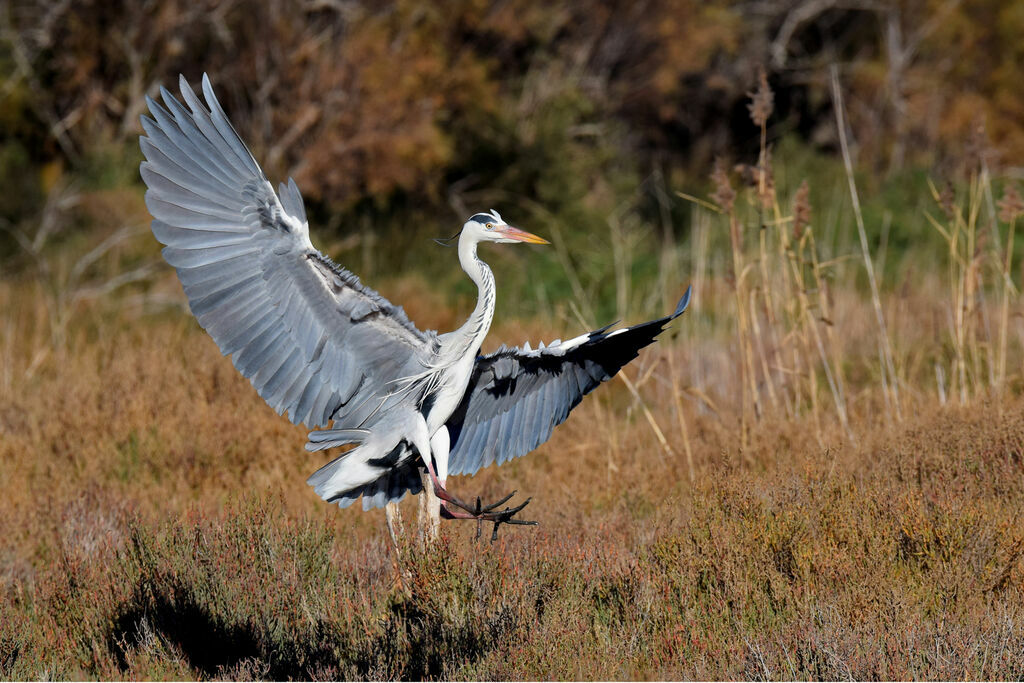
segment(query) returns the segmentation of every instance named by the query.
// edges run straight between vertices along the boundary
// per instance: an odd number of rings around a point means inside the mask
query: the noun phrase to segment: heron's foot
[[[490,522],[494,524],[491,537],[492,542],[497,539],[498,531],[501,524],[518,525],[538,525],[538,521],[516,519],[515,515],[521,511],[531,502],[532,498],[528,498],[518,506],[498,509],[515,495],[516,490],[497,501],[486,506],[482,505],[481,499],[477,497],[475,505],[470,505],[460,500],[446,491],[437,490],[437,495],[443,501],[442,512],[445,517],[452,519],[471,519],[477,521],[477,539],[481,536],[483,522]]]

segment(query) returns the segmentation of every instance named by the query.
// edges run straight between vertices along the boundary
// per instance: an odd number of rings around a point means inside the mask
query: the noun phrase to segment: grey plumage
[[[181,102],[161,87],[162,104],[147,98],[152,118],[143,117],[141,175],[148,188],[145,198],[156,238],[165,245],[162,255],[176,270],[195,318],[274,410],[312,428],[306,448],[311,452],[349,445],[351,449],[311,475],[307,482],[326,500],[346,507],[362,497],[364,509],[381,506],[423,489],[421,471],[427,469],[440,496],[448,473],[467,474],[527,453],[545,441],[585,394],[613,375],[686,308],[689,290],[672,315],[613,333],[604,328],[571,341],[538,348],[503,348],[494,354],[476,356],[493,318],[496,291],[490,270],[475,254],[479,242],[547,242],[506,224],[497,212],[474,214],[464,225],[459,241],[459,262],[481,292],[475,311],[461,328],[443,335],[417,329],[404,312],[311,246],[302,196],[292,178],[274,189],[227,119],[205,74],[201,83],[205,104],[181,77]]]
[[[402,311],[311,247],[302,199],[293,180],[281,185],[280,201],[258,165],[233,132],[204,75],[203,88],[209,108],[205,108],[182,77],[180,86],[189,111],[163,88],[163,105],[147,99],[153,119],[144,118],[142,177],[147,184],[146,203],[154,217],[153,233],[165,246],[164,257],[177,270],[194,316],[269,404],[294,422],[319,427],[341,417],[345,405],[362,397],[356,395],[363,379],[373,378],[372,391],[398,378],[402,367],[413,358],[427,358],[433,352],[436,336],[416,329]],[[386,313],[371,319],[370,312]]]

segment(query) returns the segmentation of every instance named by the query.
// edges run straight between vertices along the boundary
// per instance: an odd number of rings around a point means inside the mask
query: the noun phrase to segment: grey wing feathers
[[[294,422],[316,427],[344,417],[344,407],[364,390],[366,376],[374,378],[374,388],[394,379],[411,355],[427,353],[433,346],[433,333],[424,334],[396,307],[312,247],[300,192],[292,179],[280,186],[280,199],[228,120],[204,74],[205,106],[183,78],[179,82],[186,106],[162,88],[163,105],[146,98],[153,118],[141,117],[145,134],[139,141],[146,159],[139,170],[147,186],[146,203],[154,218],[152,228],[167,261],[176,268],[195,317],[271,407]]]
[[[689,303],[690,291],[689,287],[671,315],[634,326],[609,332],[606,327],[565,343],[554,343],[548,347],[539,349],[503,348],[493,354],[478,357],[464,398],[447,423],[450,439],[449,474],[474,474],[483,467],[525,455],[550,438],[554,427],[563,422],[582,397],[613,376],[643,348],[651,343],[667,324],[683,313]]]

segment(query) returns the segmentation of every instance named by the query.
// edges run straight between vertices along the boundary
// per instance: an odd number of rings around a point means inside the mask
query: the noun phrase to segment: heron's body
[[[670,316],[610,332],[605,328],[545,347],[505,348],[483,357],[478,354],[493,319],[496,295],[493,274],[476,253],[479,242],[547,242],[506,224],[496,212],[475,214],[462,226],[458,252],[461,266],[478,287],[478,304],[460,328],[442,335],[418,330],[402,311],[316,250],[311,243],[301,196],[293,181],[280,186],[278,195],[231,126],[204,75],[205,106],[181,78],[181,91],[188,108],[163,89],[164,106],[148,101],[154,119],[142,117],[146,136],[139,139],[146,159],[141,168],[155,236],[166,245],[164,256],[177,270],[195,317],[274,410],[312,427],[306,449],[315,451],[354,443],[354,447],[313,474],[308,481],[322,498],[346,507],[362,496],[364,509],[383,506],[423,489],[422,470],[451,516],[507,522],[517,510],[474,510],[446,492],[447,474],[471,474],[482,467],[526,454],[545,441],[583,396],[616,373],[687,307],[689,290]]]
[[[330,501],[373,484],[393,471],[401,471],[408,462],[431,459],[438,479],[443,485],[447,479],[449,439],[446,423],[465,397],[476,357],[492,323],[495,306],[494,279],[489,267],[479,259],[471,232],[463,232],[459,244],[460,263],[479,289],[478,303],[468,320],[457,330],[437,336],[434,352],[428,357],[406,365],[403,374],[393,383],[372,396],[367,406],[380,407],[358,423],[365,435],[346,432],[339,439],[323,441],[317,447],[356,442],[358,446],[313,475],[310,480],[318,495]],[[311,439],[327,439],[336,430],[327,430]],[[410,472],[410,485],[415,475]]]

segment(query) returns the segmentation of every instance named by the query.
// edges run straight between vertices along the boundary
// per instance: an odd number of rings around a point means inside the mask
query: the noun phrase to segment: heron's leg
[[[435,464],[433,454],[432,447],[435,442],[428,434],[425,421],[420,417],[414,426],[409,438],[412,444],[419,454],[426,468],[434,492],[441,501],[451,501],[456,500],[447,491],[442,480],[438,477],[438,469]],[[438,445],[445,446],[447,441],[447,430],[445,430],[445,438],[437,438]],[[445,449],[443,459],[444,472],[446,477],[447,465],[447,449]]]
[[[428,473],[423,473],[422,478],[423,492],[419,499],[418,532],[420,538],[432,542],[437,539],[438,529],[438,523],[435,519],[439,520],[440,501],[435,492]],[[438,511],[435,516],[434,510]]]
[[[410,441],[421,457],[428,471],[423,477],[423,493],[419,501],[418,530],[420,538],[430,542],[436,541],[439,528],[439,516],[440,500],[436,494],[433,482],[435,467],[432,462],[435,445],[444,449],[445,456],[447,456],[447,429],[442,427],[445,437],[443,441],[429,436],[426,422],[421,417],[413,427],[413,432],[410,436]]]
[[[414,425],[408,438],[419,453],[425,466],[437,497],[441,500],[442,514],[451,519],[472,519],[478,521],[478,537],[480,533],[479,523],[486,521],[493,522],[495,526],[492,535],[492,542],[497,536],[499,524],[537,525],[537,522],[513,519],[514,516],[529,504],[530,498],[515,508],[507,507],[501,510],[495,509],[509,500],[515,492],[488,506],[482,506],[479,497],[474,505],[463,502],[449,492],[438,475],[431,448],[433,442],[428,435],[425,421],[421,417]],[[442,458],[445,476],[447,472],[447,449],[444,449]],[[445,445],[439,438],[438,445]]]
[[[515,491],[497,501],[486,506],[482,505],[479,497],[474,506],[460,500],[448,491],[443,480],[438,476],[440,468],[444,466],[445,478],[447,467],[447,448],[437,452],[443,456],[437,459],[435,469],[435,457],[424,458],[427,473],[437,497],[441,502],[439,513],[450,519],[469,519],[478,521],[478,537],[481,531],[479,524],[486,521],[495,523],[491,538],[492,541],[496,539],[498,528],[502,523],[520,525],[537,525],[535,521],[518,520],[513,517],[528,505],[531,498],[513,508],[496,509],[505,503],[514,495]],[[447,446],[447,430],[442,442],[439,438],[437,445]],[[432,439],[431,446],[435,443]]]
[[[424,478],[424,495],[421,500],[420,517],[420,523],[421,533],[430,540],[436,540],[439,531],[441,502],[429,480],[429,473]],[[444,486],[447,474],[449,447],[449,437],[447,428],[443,426],[430,437],[430,445],[432,461],[437,479]]]
[[[385,511],[387,526],[397,556],[399,548],[399,540],[404,534],[404,527],[400,510],[398,503],[392,502],[385,505]]]
[[[398,503],[392,502],[385,505],[385,516],[393,550],[393,565],[398,586],[401,591],[409,593],[407,586],[409,578],[402,566],[401,549],[401,541],[404,537],[404,527],[400,510]]]

